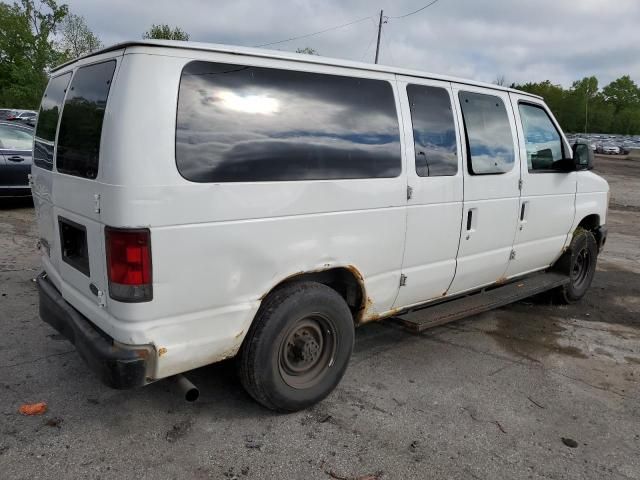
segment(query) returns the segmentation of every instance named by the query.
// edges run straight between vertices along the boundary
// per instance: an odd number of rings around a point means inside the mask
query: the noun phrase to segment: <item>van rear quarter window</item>
[[[512,170],[515,160],[512,131],[504,102],[500,97],[484,94],[460,91],[459,96],[465,126],[467,141],[467,149],[469,156],[468,164],[470,173],[475,174],[499,174],[508,172]]]
[[[397,177],[401,171],[399,125],[392,87],[388,81],[305,72],[198,61],[194,61],[184,66],[179,89],[176,135],[176,161],[178,170],[185,179],[196,182],[234,182],[373,178]]]
[[[65,93],[71,77],[71,73],[66,73],[50,80],[43,97],[40,108],[34,142],[34,156],[33,161],[36,166],[52,171],[53,163],[54,142],[61,108]]]
[[[58,138],[56,161],[56,167],[59,172],[92,179],[96,178],[98,169],[100,142],[103,122],[107,100],[116,64],[115,60],[109,61],[78,68],[73,78],[64,105]]]

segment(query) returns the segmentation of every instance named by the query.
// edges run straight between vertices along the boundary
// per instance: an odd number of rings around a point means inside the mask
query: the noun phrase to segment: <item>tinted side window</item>
[[[552,171],[552,163],[563,158],[563,149],[560,135],[546,112],[543,108],[531,104],[521,103],[519,106],[520,115],[522,123],[527,154],[528,171]]]
[[[37,166],[46,169],[51,170],[53,165],[53,157],[55,136],[60,112],[65,93],[72,73],[67,73],[51,79],[44,94],[39,111],[37,127],[35,134],[33,163]]]
[[[415,85],[407,85],[407,93],[410,105],[414,139],[416,172],[420,176],[448,176],[457,174],[458,165],[455,129],[450,97],[445,89],[436,87]]]
[[[188,64],[182,72],[179,93],[176,138],[176,159],[178,170],[186,179],[197,182],[232,182],[304,180],[397,177],[401,171],[399,128],[393,92],[390,84],[386,81],[304,72],[195,61]]]
[[[512,134],[505,106],[501,98],[491,95],[466,92],[460,92],[459,96],[464,120],[467,140],[467,147],[470,159],[469,164],[469,171],[473,174],[496,174],[508,172],[513,168],[515,157]]]
[[[92,179],[96,177],[98,169],[100,141],[106,104],[116,62],[110,61],[79,68],[76,72],[71,83],[70,90],[65,101],[58,138],[58,144],[56,166],[60,172]]]

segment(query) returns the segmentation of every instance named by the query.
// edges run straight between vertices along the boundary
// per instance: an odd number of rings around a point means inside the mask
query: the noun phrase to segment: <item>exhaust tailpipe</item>
[[[178,388],[184,396],[185,400],[188,402],[192,402],[196,401],[199,397],[199,389],[189,380],[182,374],[178,374],[173,377]]]

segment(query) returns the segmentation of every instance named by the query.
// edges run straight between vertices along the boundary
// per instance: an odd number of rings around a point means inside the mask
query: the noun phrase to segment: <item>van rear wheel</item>
[[[595,274],[598,250],[595,238],[591,232],[580,228],[574,235],[568,252],[559,261],[557,265],[557,269],[568,274],[570,278],[569,283],[564,286],[559,288],[555,293],[556,300],[560,303],[568,304],[577,302],[583,297],[590,286]]]
[[[354,345],[354,325],[351,313],[344,299],[335,291],[326,285],[314,282],[297,282],[279,288],[270,294],[263,302],[248,334],[238,357],[238,365],[241,382],[249,394],[257,401],[266,407],[277,411],[290,412],[303,409],[323,399],[337,386],[347,367]]]

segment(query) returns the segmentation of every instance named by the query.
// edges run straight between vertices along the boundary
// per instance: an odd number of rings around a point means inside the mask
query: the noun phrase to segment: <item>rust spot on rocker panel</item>
[[[501,276],[503,277],[498,278],[495,283],[497,285],[501,285],[506,283],[507,282],[507,278],[505,276]]]
[[[149,351],[147,350],[141,349],[137,349],[135,350],[134,351],[136,356],[146,360],[147,359],[149,355]]]
[[[164,355],[167,351],[167,348],[163,347],[162,347],[158,349],[158,356],[160,357]]]
[[[395,308],[381,314],[375,313],[371,313],[367,315],[362,316],[358,322],[359,325],[376,321],[382,320],[394,316],[404,310],[401,308]]]

